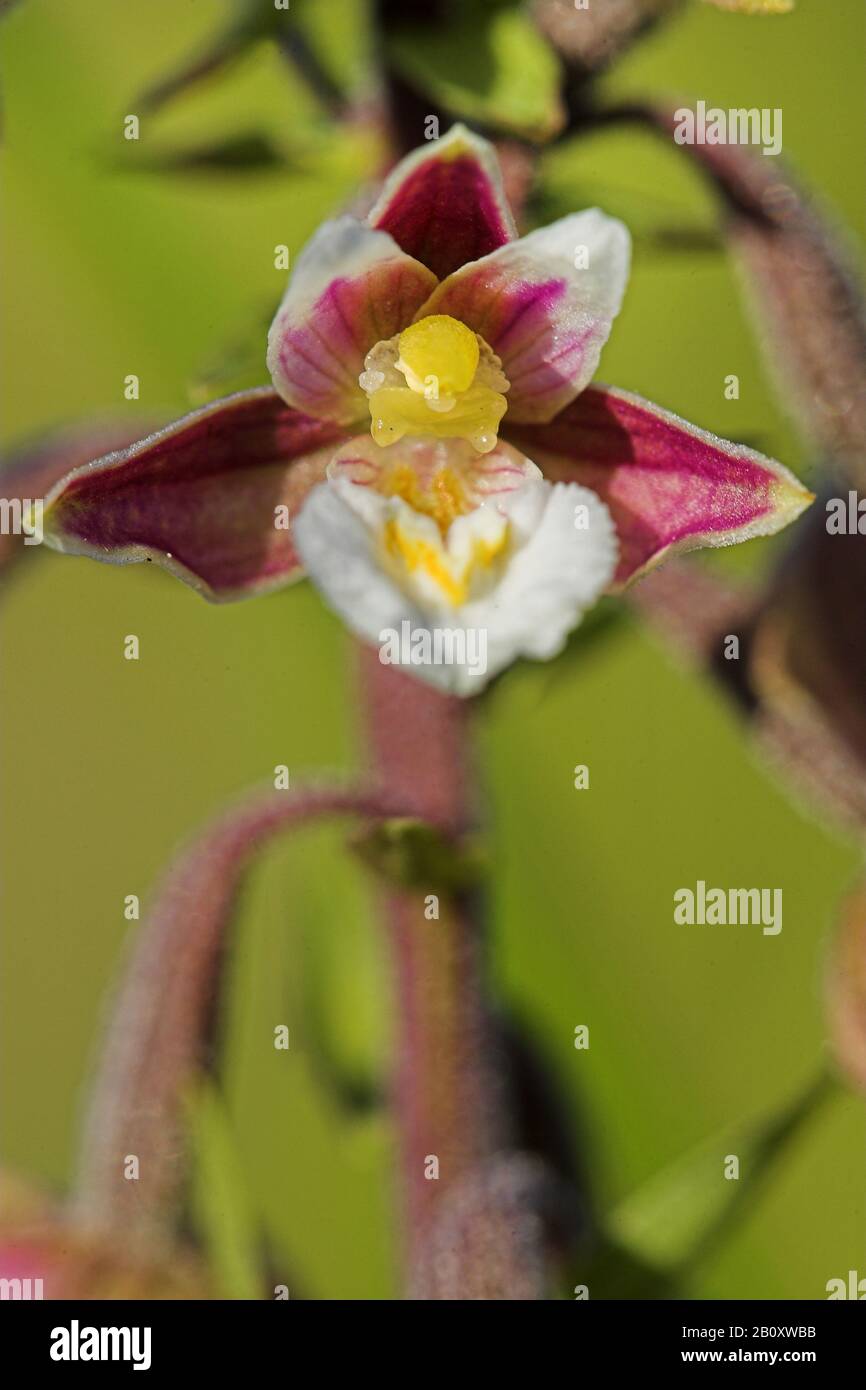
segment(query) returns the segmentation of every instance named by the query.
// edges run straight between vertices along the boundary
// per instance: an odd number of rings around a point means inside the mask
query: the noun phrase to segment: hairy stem
[[[434,883],[413,889],[387,887],[385,909],[395,974],[398,1044],[394,1101],[399,1140],[405,1249],[410,1268],[417,1273],[443,1201],[455,1187],[511,1145],[511,1135],[502,1061],[486,993],[481,897],[476,893],[446,893]],[[476,824],[468,737],[470,705],[380,663],[374,650],[361,648],[360,671],[368,734],[377,776],[387,794],[414,808],[412,813],[458,840]]]
[[[82,1229],[121,1236],[127,1248],[149,1249],[172,1242],[187,1174],[185,1143],[185,1104],[189,1089],[211,1060],[225,955],[239,884],[250,861],[272,836],[312,821],[344,815],[375,819],[407,813],[400,801],[358,788],[321,786],[297,791],[258,793],[222,815],[202,831],[171,868],[138,932],[108,1019],[86,1117],[76,1184],[71,1199],[71,1218]],[[128,1174],[128,1159],[138,1159],[138,1178]]]
[[[407,892],[390,892],[386,897],[387,922],[396,976],[399,1034],[395,1102],[400,1138],[406,1249],[411,1267],[416,1268],[430,1230],[431,1221],[445,1192],[508,1145],[501,1073],[497,1073],[492,1027],[484,1000],[482,948],[476,912],[467,900],[440,902],[438,921],[425,919],[424,898]]]

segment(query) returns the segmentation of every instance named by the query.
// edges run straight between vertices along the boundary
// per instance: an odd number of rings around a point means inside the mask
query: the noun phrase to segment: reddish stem
[[[296,791],[256,793],[218,817],[181,853],[165,878],[137,935],[111,1010],[86,1115],[77,1179],[71,1201],[71,1218],[81,1229],[122,1235],[127,1247],[148,1249],[173,1241],[179,1204],[187,1174],[184,1101],[191,1085],[208,1065],[228,939],[239,884],[250,861],[272,836],[317,820],[339,816],[382,818],[408,813],[402,803],[364,788],[315,786]],[[138,1157],[140,1168],[138,1180],[127,1180],[124,1169],[127,1154]]]
[[[469,747],[470,702],[441,694],[429,685],[379,661],[376,650],[360,646],[359,667],[367,736],[374,773],[378,781],[407,805],[411,805],[415,815],[451,835],[460,836],[474,825],[477,811],[472,799],[472,768]]]
[[[437,920],[424,912],[436,885],[415,892],[388,889],[385,906],[395,971],[398,1044],[394,1100],[401,1153],[405,1247],[410,1267],[416,1270],[426,1245],[432,1216],[454,1184],[507,1148],[510,1136],[502,1077],[484,983],[484,947],[478,894],[439,895]],[[376,651],[361,648],[360,671],[368,734],[377,776],[388,796],[413,807],[414,814],[458,838],[475,824],[468,731],[470,711],[468,702],[441,694],[425,684],[379,662]],[[438,1176],[432,1177],[434,1157],[438,1162]]]

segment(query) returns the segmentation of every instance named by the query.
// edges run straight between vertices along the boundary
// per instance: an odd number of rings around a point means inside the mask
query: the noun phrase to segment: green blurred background
[[[722,699],[631,624],[573,668],[524,667],[491,702],[482,739],[496,857],[493,962],[499,992],[537,1037],[583,1130],[600,1205],[609,1207],[705,1136],[783,1103],[815,1074],[825,1050],[820,974],[837,903],[858,869],[857,847],[820,826],[753,762]],[[124,895],[148,895],[169,855],[224,801],[286,762],[293,772],[350,766],[359,758],[346,636],[306,586],[247,604],[214,608],[152,567],[110,568],[29,550],[4,606],[2,701],[5,936],[3,951],[3,1160],[59,1188],[70,1175],[80,1104],[106,992],[134,926],[123,920]],[[5,233],[3,428],[6,441],[107,412],[124,415],[123,377],[141,376],[141,410],[166,417],[190,406],[189,382],[227,343],[248,337],[283,289],[272,248],[299,250],[317,223],[356,189],[361,147],[332,147],[297,171],[229,177],[159,176],[130,169],[149,141],[209,140],[254,127],[285,143],[318,132],[313,104],[269,48],[260,48],[223,79],[143,124],[141,150],[121,138],[134,95],[203,38],[226,13],[221,1],[28,0],[3,22]],[[342,852],[339,834],[322,831],[269,851],[249,881],[236,942],[224,1082],[251,1215],[267,1233],[277,1280],[310,1297],[388,1298],[397,1291],[389,1127],[382,1116],[343,1116],[320,1059],[363,1082],[381,1082],[389,1054],[388,970],[362,876]],[[783,107],[785,153],[849,228],[863,235],[863,67],[866,21],[862,0],[803,0],[787,20],[748,20],[699,7],[630,54],[607,84],[618,95],[654,92],[725,105]],[[752,441],[810,477],[810,464],[775,403],[727,262],[708,252],[672,253],[642,235],[626,305],[603,357],[601,378],[635,390],[722,434]],[[762,1202],[691,1284],[695,1297],[822,1298],[827,1279],[864,1266],[864,1113],[857,1099],[840,1095],[788,1154]],[[713,225],[706,193],[674,151],[622,131],[546,157],[547,188],[565,208],[598,201],[642,228]],[[744,929],[685,930],[672,924],[672,893],[695,882],[783,887],[785,915],[780,937]],[[351,70],[364,40],[356,0],[310,0],[337,43],[334,60]],[[710,561],[721,568],[766,565],[773,545],[760,542]],[[590,764],[591,790],[572,790],[574,764]],[[273,1026],[290,1025],[291,1052],[274,1052]],[[575,1024],[590,1024],[590,1051],[572,1049]],[[123,637],[140,636],[141,660],[122,659]],[[740,401],[724,401],[723,379],[740,375]]]

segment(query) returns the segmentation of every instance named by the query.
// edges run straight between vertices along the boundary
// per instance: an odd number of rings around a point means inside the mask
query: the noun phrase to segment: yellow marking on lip
[[[443,536],[455,519],[472,509],[473,503],[467,498],[465,486],[454,469],[446,467],[438,468],[427,487],[423,486],[414,468],[407,463],[394,468],[385,480],[382,489],[385,496],[398,496],[416,511],[431,517],[436,523]]]
[[[384,541],[387,554],[412,574],[420,570],[438,586],[447,600],[456,608],[467,602],[471,576],[477,568],[488,569],[505,548],[508,536],[508,527],[504,527],[500,536],[492,541],[479,537],[474,539],[470,556],[456,574],[449,566],[447,555],[430,541],[406,534],[397,518],[391,518],[385,523]]]

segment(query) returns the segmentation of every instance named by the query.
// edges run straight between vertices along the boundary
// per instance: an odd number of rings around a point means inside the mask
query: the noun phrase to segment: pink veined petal
[[[119,417],[85,425],[69,426],[10,451],[9,456],[0,463],[0,497],[11,503],[16,499],[23,504],[43,499],[53,486],[77,466],[105,452],[131,444],[147,428],[155,428],[157,420],[137,420],[137,427],[128,416],[122,421]],[[16,534],[12,527],[4,527],[0,533],[0,569],[3,573],[29,549],[35,554],[39,547],[28,543],[24,534]]]
[[[457,124],[446,135],[407,156],[394,169],[368,219],[371,226],[389,233],[404,251],[430,268],[441,279],[466,263],[486,255],[516,237],[516,230],[503,188],[499,165],[492,145]]]
[[[630,393],[601,386],[589,388],[551,423],[541,426],[519,426],[505,430],[506,437],[536,461],[549,479],[580,482],[600,494],[614,518],[620,543],[620,559],[613,584],[619,588],[673,551],[731,544],[778,531],[795,519],[814,498],[785,467],[745,447],[727,442]]]
[[[119,564],[153,560],[209,598],[220,601],[249,596],[284,585],[301,574],[290,528],[281,524],[295,516],[309,492],[322,478],[335,448],[346,436],[336,425],[307,417],[288,407],[269,386],[243,392],[208,405],[138,443],[73,470],[46,498],[44,519],[45,541],[57,550]]]
[[[594,208],[566,217],[463,267],[440,284],[415,317],[447,313],[479,333],[500,357],[509,382],[507,421],[548,422],[586,387],[594,375],[602,349],[621,304],[629,270],[630,238],[625,225]]]
[[[349,426],[368,418],[367,398],[358,383],[367,352],[379,341],[388,340],[405,328],[436,285],[436,278],[428,268],[404,253],[392,238],[348,215],[323,224],[301,254],[269,333],[267,362],[275,388],[287,403],[307,414]]]

